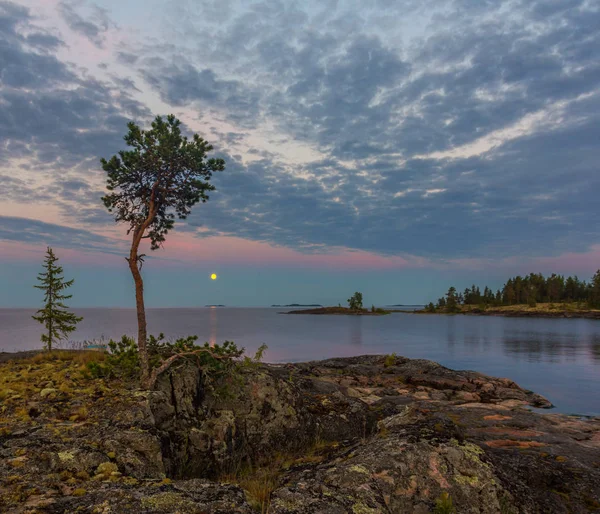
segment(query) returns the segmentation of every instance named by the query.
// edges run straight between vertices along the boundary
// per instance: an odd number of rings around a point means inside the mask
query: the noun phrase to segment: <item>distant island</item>
[[[208,305],[205,305],[205,307],[225,307],[225,305],[221,304],[212,304]]]
[[[272,307],[322,307],[322,305],[320,304],[305,304],[291,303],[293,304],[288,304],[284,305],[274,304],[270,306]]]
[[[502,288],[495,292],[487,286],[482,289],[474,285],[459,293],[455,287],[450,287],[447,293],[435,303],[431,302],[422,310],[413,312],[424,314],[455,314],[524,317],[579,318],[600,319],[600,269],[589,282],[581,281],[577,276],[567,277],[555,274],[545,277],[541,274],[531,274],[523,277],[517,276],[509,278]]]
[[[372,310],[366,309],[352,309],[348,307],[336,306],[338,307],[323,307],[312,309],[295,310],[284,313],[285,314],[299,314],[322,315],[341,315],[364,316],[377,316],[386,315],[393,311],[384,310],[380,308],[376,308]]]
[[[387,315],[392,311],[390,311],[375,307],[374,305],[369,309],[363,308],[363,295],[359,292],[355,292],[354,295],[347,300],[348,307],[344,307],[340,304],[337,306],[329,307],[317,306],[319,308],[290,311],[282,314],[299,314],[322,315],[343,315],[364,316],[362,315],[374,316]],[[291,306],[298,306],[296,305],[288,305]]]

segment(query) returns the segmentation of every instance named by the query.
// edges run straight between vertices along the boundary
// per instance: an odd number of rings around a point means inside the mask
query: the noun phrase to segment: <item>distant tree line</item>
[[[570,276],[566,278],[562,275],[553,274],[545,278],[541,273],[537,274],[532,273],[526,276],[516,276],[508,279],[502,288],[494,291],[486,285],[483,290],[478,286],[473,285],[459,293],[455,287],[450,287],[448,291],[443,297],[439,298],[436,304],[430,303],[427,308],[431,311],[440,308],[451,312],[458,310],[460,305],[471,305],[487,307],[492,306],[525,305],[534,306],[538,303],[584,303],[592,308],[600,308],[600,270],[598,270],[589,283],[574,276]]]

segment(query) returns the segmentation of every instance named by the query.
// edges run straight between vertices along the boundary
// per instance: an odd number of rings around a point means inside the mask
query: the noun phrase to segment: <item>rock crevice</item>
[[[464,513],[577,513],[600,512],[600,419],[583,419],[556,414],[541,415],[530,411],[528,406],[549,407],[550,401],[509,381],[467,371],[453,371],[433,362],[389,356],[364,356],[295,364],[255,366],[241,374],[225,391],[219,386],[207,387],[200,370],[190,363],[180,363],[161,376],[152,392],[111,388],[100,380],[86,390],[86,398],[69,395],[64,387],[32,402],[13,390],[4,401],[8,409],[20,404],[8,428],[0,430],[0,512],[67,512],[112,513],[131,512],[250,513],[256,510],[256,493],[232,484],[244,469],[258,474],[278,463],[277,474],[270,476],[266,497],[270,514],[320,514],[431,513],[435,508]],[[35,374],[37,369],[15,367],[18,373]],[[71,415],[86,408],[87,415]],[[40,381],[39,391],[49,388]]]

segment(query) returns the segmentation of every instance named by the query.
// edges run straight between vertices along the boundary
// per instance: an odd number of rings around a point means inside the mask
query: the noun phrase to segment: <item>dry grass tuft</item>
[[[248,501],[254,509],[262,514],[268,514],[269,510],[272,492],[278,487],[283,472],[293,466],[307,465],[322,462],[334,451],[340,446],[338,442],[328,442],[318,439],[307,451],[301,454],[276,454],[269,460],[259,464],[251,465],[241,465],[231,472],[220,476],[220,481],[224,483],[230,483],[238,485],[246,491]]]
[[[91,362],[100,362],[104,361],[106,357],[106,353],[102,351],[78,350],[54,350],[41,352],[32,357],[23,360],[22,362],[33,364],[37,364],[60,361],[77,363],[81,365],[86,365]]]

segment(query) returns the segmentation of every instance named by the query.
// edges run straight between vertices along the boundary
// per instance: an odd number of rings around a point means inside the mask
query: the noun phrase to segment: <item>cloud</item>
[[[30,243],[41,245],[58,246],[64,248],[80,249],[101,251],[107,253],[119,253],[119,244],[108,238],[87,231],[31,219],[16,217],[0,216],[0,240]]]
[[[447,12],[436,16],[440,27],[404,52],[364,30],[369,18],[337,17],[332,28],[300,16],[282,27],[280,18],[248,37],[252,52],[241,46],[230,68],[240,68],[245,59],[254,80],[262,79],[262,95],[257,104],[264,119],[276,124],[281,134],[319,148],[329,165],[281,163],[270,157],[243,168],[235,160],[224,174],[215,179],[218,187],[210,206],[200,207],[202,225],[224,233],[306,249],[336,244],[386,254],[410,253],[441,258],[473,255],[503,257],[512,254],[555,254],[569,249],[583,251],[598,240],[600,235],[585,218],[599,214],[591,198],[597,190],[597,151],[591,142],[600,134],[597,100],[600,84],[600,67],[593,57],[599,36],[594,27],[600,15],[580,2],[560,3],[551,8],[542,2],[519,4],[517,14],[508,17],[496,3],[447,2]],[[234,33],[255,14],[250,12],[233,19],[214,44],[225,52],[234,46]],[[179,82],[178,105],[211,98],[184,80]],[[436,158],[432,154],[475,143],[470,155]],[[542,26],[532,26],[545,8],[555,18]],[[488,134],[498,134],[492,145],[477,151],[477,143]],[[356,35],[338,28],[352,25],[363,29]],[[211,83],[218,83],[218,62],[210,72]],[[268,25],[271,10],[258,23]],[[514,135],[504,129],[520,124]],[[227,103],[215,103],[217,108],[228,110]],[[170,89],[153,83],[163,94]]]
[[[335,2],[204,3],[168,2],[156,16],[164,35],[160,44],[148,39],[120,47],[112,57],[110,83],[92,76],[56,57],[65,44],[55,34],[37,29],[28,11],[13,4],[1,4],[0,160],[20,163],[52,183],[44,192],[82,224],[101,227],[108,220],[99,203],[99,176],[90,177],[98,158],[118,151],[127,119],[148,120],[148,104],[166,106],[197,124],[227,161],[227,170],[213,178],[218,190],[177,229],[197,232],[198,237],[224,234],[315,253],[343,247],[386,255],[413,255],[436,259],[503,258],[511,255],[546,256],[585,250],[599,242],[600,235],[591,220],[598,216],[600,111],[599,12],[593,3],[578,0],[398,2],[380,1],[370,7],[350,0]],[[105,33],[116,25],[99,11],[83,17],[83,4],[60,4],[70,28],[101,45]],[[4,185],[14,199],[29,189],[35,199],[35,183],[20,178]]]
[[[10,3],[0,3],[0,10],[0,81],[0,163],[3,167],[3,197],[16,202],[46,202],[62,207],[75,222],[86,223],[108,222],[110,218],[100,214],[100,195],[97,184],[99,175],[89,172],[100,168],[99,157],[113,154],[124,145],[121,138],[130,119],[148,120],[150,113],[149,109],[131,96],[133,85],[124,90],[85,74],[81,70],[58,59],[54,52],[65,45],[57,36],[44,33],[34,23],[29,11]],[[70,189],[66,178],[73,180],[71,184],[82,184],[79,190]],[[117,85],[126,85],[123,78]]]
[[[104,46],[105,34],[108,31],[112,24],[105,10],[95,5],[92,6],[92,13],[87,19],[77,12],[77,7],[84,4],[80,1],[63,1],[58,4],[58,9],[61,15],[69,27],[74,31],[86,37],[95,45],[100,48]]]
[[[160,93],[162,100],[173,106],[183,106],[198,102],[200,111],[210,111],[214,109],[225,110],[227,119],[242,126],[249,125],[255,127],[259,120],[259,96],[258,92],[236,80],[219,79],[211,69],[198,69],[191,65],[182,57],[177,60],[177,64],[170,60],[155,57],[144,60],[141,70],[143,78]]]

